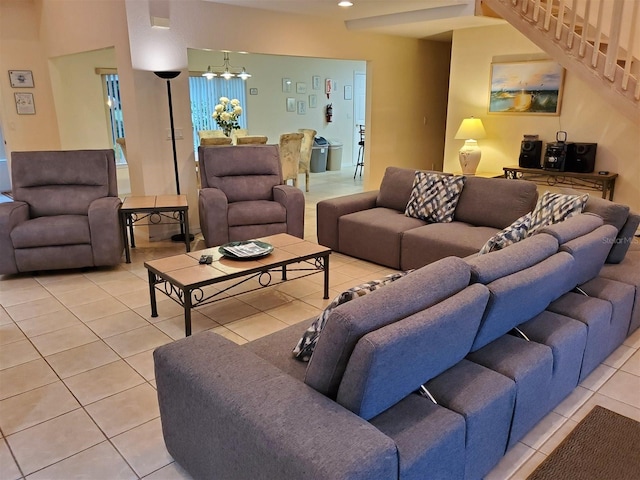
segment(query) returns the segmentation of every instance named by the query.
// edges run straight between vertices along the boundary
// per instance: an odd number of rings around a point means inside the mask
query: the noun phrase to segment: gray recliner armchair
[[[13,152],[11,159],[12,192],[14,201],[0,204],[0,274],[11,274],[29,271],[65,269],[115,265],[121,261],[123,242],[119,219],[121,201],[118,196],[114,150],[100,150],[50,151]]]
[[[198,151],[201,183],[202,188],[199,193],[199,212],[201,228],[207,248],[230,242],[247,240],[280,233],[287,233],[303,239],[304,233],[304,217],[305,201],[303,192],[297,188],[283,184],[278,145],[245,145],[243,146],[199,147]]]

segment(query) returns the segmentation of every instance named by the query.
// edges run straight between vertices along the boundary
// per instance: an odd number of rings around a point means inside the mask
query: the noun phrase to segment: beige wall
[[[566,73],[560,116],[545,116],[488,114],[490,67],[493,57],[514,55],[541,54],[540,49],[509,25],[461,30],[454,32],[453,41],[444,169],[448,171],[460,170],[457,152],[465,142],[453,138],[463,118],[473,116],[482,118],[488,137],[478,142],[483,152],[479,171],[501,172],[504,166],[517,165],[521,141],[524,134],[538,134],[545,143],[555,141],[556,132],[562,130],[568,132],[568,141],[598,143],[596,170],[606,170],[619,173],[616,184],[614,201],[630,205],[635,211],[640,211],[640,163],[637,158],[640,147],[640,126],[614,110],[593,90],[569,72]]]

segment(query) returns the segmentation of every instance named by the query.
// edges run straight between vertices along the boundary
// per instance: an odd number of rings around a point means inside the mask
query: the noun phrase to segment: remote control
[[[212,262],[212,256],[210,255],[202,255],[199,260],[199,263],[202,264],[211,264]]]

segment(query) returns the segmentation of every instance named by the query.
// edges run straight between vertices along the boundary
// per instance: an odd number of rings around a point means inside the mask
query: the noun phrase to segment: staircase
[[[610,104],[635,122],[640,122],[640,64],[637,44],[640,26],[640,0],[482,0],[482,9],[485,14],[496,14],[507,21],[564,67],[579,77],[603,95]]]

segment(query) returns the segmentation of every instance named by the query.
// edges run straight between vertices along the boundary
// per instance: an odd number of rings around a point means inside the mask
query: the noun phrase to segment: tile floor
[[[171,458],[163,444],[154,380],[152,351],[156,347],[184,336],[181,307],[167,299],[159,302],[159,318],[150,318],[145,261],[183,252],[182,245],[169,242],[146,242],[140,237],[132,255],[132,263],[105,269],[0,277],[0,480],[137,479],[161,480],[191,478]],[[596,403],[640,421],[640,334],[639,330],[502,459],[486,480],[524,479]],[[241,344],[318,314],[328,301],[323,300],[321,275],[297,280],[258,292],[245,293],[199,309],[193,316],[194,332],[211,329]],[[340,171],[311,175],[311,190],[307,197],[305,237],[315,242],[315,203],[323,198],[362,191],[362,180],[353,178],[353,166]],[[331,260],[331,297],[352,285],[391,273],[389,269],[334,253]],[[196,237],[195,250],[204,246],[201,238]]]

